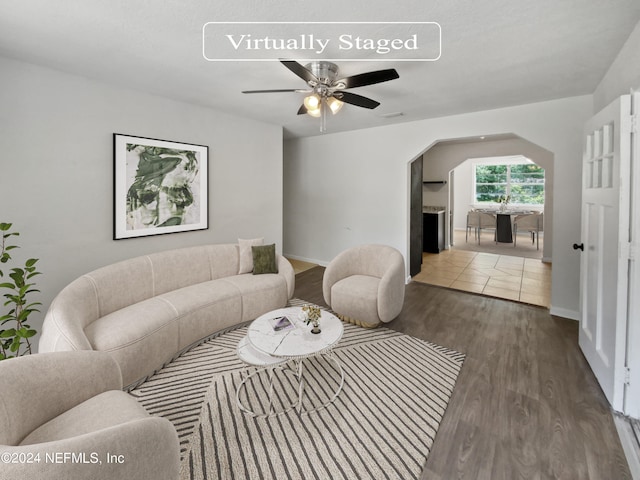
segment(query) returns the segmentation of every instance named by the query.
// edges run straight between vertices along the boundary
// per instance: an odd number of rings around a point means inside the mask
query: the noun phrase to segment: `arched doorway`
[[[472,159],[491,157],[525,157],[545,169],[544,234],[544,243],[541,247],[543,261],[549,264],[548,281],[550,291],[550,264],[552,260],[554,160],[553,153],[512,133],[489,136],[438,140],[422,153],[423,163],[423,177],[422,200],[424,206],[436,206],[445,210],[446,214],[445,229],[446,249],[452,243],[455,229],[454,214],[456,207],[454,192],[461,187],[459,178],[452,174],[456,168]],[[506,245],[504,249],[504,256],[514,256]],[[468,209],[470,202],[465,202],[461,209]],[[536,303],[504,296],[527,303]],[[471,199],[471,193],[469,189],[467,198]],[[475,290],[476,293],[487,293],[482,291]]]

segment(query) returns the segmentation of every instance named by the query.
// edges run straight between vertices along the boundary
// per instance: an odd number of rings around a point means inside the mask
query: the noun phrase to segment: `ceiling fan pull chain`
[[[321,116],[320,132],[323,133],[326,131],[326,120],[327,102],[326,98],[323,97],[320,102]]]

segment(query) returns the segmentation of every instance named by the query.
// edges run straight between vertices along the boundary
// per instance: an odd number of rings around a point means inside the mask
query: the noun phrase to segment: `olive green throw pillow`
[[[270,273],[278,273],[278,270],[276,260],[275,243],[270,245],[256,246],[252,246],[253,264],[253,273],[254,275]]]

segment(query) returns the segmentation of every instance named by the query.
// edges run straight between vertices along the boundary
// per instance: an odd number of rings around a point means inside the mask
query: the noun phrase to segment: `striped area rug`
[[[240,412],[236,404],[236,389],[245,371],[235,352],[238,341],[246,334],[246,327],[242,327],[205,342],[179,357],[131,392],[152,414],[166,417],[176,426],[181,442],[181,480],[212,479],[419,479],[464,359],[463,354],[384,328],[369,330],[345,323],[345,332],[334,352],[345,372],[344,388],[333,404],[316,412],[301,415],[294,411],[270,418],[254,418]],[[305,408],[312,408],[324,403],[336,386],[337,374],[331,362],[321,359],[305,362]],[[295,386],[288,375],[282,373],[275,377],[276,395],[283,404],[295,399]],[[266,375],[258,375],[247,391],[246,402],[259,402],[258,397],[266,395]]]

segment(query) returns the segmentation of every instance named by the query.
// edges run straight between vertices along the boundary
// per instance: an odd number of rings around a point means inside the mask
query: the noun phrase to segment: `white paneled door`
[[[581,249],[581,321],[579,335],[579,344],[609,402],[616,411],[623,411],[625,386],[627,376],[626,361],[627,329],[628,311],[627,307],[630,240],[629,220],[630,200],[631,138],[632,123],[630,95],[624,95],[597,114],[586,124],[583,160],[582,212],[581,243],[573,245],[575,249]]]
[[[637,121],[632,131],[631,206],[630,226],[631,240],[631,256],[629,282],[629,300],[627,350],[627,364],[630,370],[629,375],[630,381],[625,390],[625,399],[624,414],[640,420],[640,266],[638,260],[638,241],[640,234],[640,129]],[[634,92],[632,96],[632,112],[636,118],[640,118],[640,92]]]

